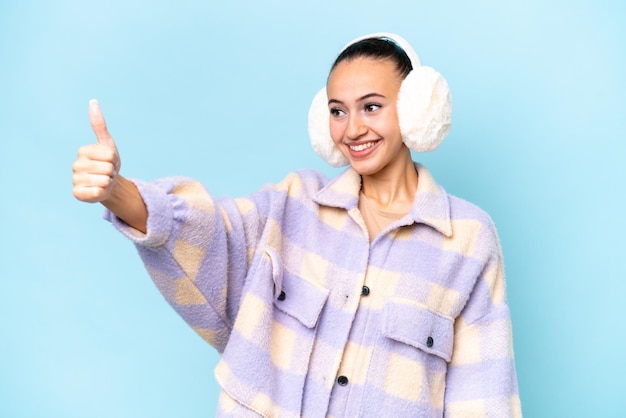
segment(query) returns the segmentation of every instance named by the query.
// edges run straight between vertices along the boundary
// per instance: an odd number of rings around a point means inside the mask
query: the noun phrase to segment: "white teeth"
[[[373,147],[375,144],[375,142],[370,142],[362,144],[359,145],[349,146],[351,150],[352,150],[356,152],[362,151],[369,148]]]

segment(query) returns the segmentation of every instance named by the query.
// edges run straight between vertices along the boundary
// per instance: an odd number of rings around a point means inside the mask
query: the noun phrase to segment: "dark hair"
[[[391,60],[395,65],[398,73],[403,80],[413,68],[411,61],[406,52],[391,39],[383,38],[368,38],[354,43],[350,45],[340,53],[334,62],[331,68],[331,72],[337,65],[343,61],[349,61],[358,58],[370,58],[378,60]]]

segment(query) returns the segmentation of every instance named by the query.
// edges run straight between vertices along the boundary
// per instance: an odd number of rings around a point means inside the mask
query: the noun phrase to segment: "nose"
[[[351,140],[355,140],[361,137],[366,134],[368,129],[367,126],[359,115],[350,115],[348,123],[345,134],[347,138]]]

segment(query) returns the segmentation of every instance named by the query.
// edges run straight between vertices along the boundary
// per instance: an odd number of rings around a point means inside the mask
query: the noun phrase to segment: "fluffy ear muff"
[[[397,109],[400,129],[404,143],[412,150],[418,152],[432,151],[440,145],[450,130],[452,109],[451,96],[447,81],[436,71],[430,67],[420,66],[412,70],[402,82],[398,97]]]
[[[336,146],[333,141],[330,134],[330,125],[327,93],[324,86],[315,96],[310,107],[308,117],[308,130],[312,146],[315,152],[330,165],[334,167],[340,167],[350,164],[346,158]]]

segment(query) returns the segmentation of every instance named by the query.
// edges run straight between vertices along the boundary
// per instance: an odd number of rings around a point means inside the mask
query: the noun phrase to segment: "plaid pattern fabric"
[[[134,241],[152,279],[170,304],[200,336],[223,355],[214,373],[222,389],[217,416],[256,417],[521,417],[513,356],[511,324],[506,299],[501,255],[496,232],[490,217],[474,205],[445,193],[423,166],[416,164],[419,175],[418,188],[410,214],[386,228],[371,244],[358,205],[360,176],[350,168],[331,182],[315,171],[294,172],[278,185],[267,186],[248,197],[215,199],[197,182],[184,178],[169,178],[150,183],[136,182],[149,210],[148,233],[143,235],[107,213],[107,219]]]

